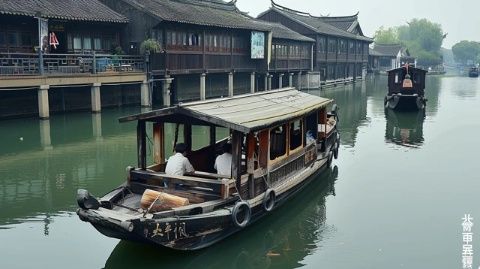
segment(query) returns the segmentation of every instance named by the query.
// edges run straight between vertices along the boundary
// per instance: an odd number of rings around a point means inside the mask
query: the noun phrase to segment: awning
[[[179,114],[200,120],[207,123],[247,133],[272,127],[302,116],[326,106],[332,102],[332,100],[316,96],[299,91],[293,88],[285,88],[283,89],[236,96],[228,98],[222,98],[177,105],[177,106],[120,118],[119,121],[123,122],[139,120],[150,121],[162,121],[162,118],[170,117],[175,114]]]

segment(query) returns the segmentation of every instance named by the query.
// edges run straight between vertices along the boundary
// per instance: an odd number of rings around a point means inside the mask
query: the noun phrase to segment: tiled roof
[[[167,21],[200,25],[209,26],[214,26],[228,28],[247,29],[252,30],[269,31],[269,27],[262,22],[255,19],[240,11],[236,6],[234,1],[230,2],[226,2],[219,0],[122,0],[136,8],[160,20]]]
[[[402,50],[402,46],[399,44],[375,44],[373,49],[374,51],[382,56],[387,56],[396,57],[398,53],[398,52]]]
[[[313,39],[300,34],[278,23],[274,23],[264,22],[267,24],[271,26],[272,36],[273,38],[284,39],[295,40],[300,41],[311,42],[315,42],[315,40]]]
[[[369,55],[372,56],[380,56],[378,57],[382,56],[386,56],[381,53],[374,50],[370,48],[369,49]]]
[[[298,11],[283,7],[277,4],[272,1],[272,7],[267,11],[258,16],[261,17],[265,13],[271,11],[276,12],[292,20],[296,21],[304,26],[317,33],[322,34],[330,35],[349,38],[371,42],[374,40],[364,36],[351,33],[346,30],[342,29],[346,27],[348,23],[344,18],[349,18],[351,17],[321,17],[313,16],[307,13]],[[356,16],[350,16],[355,18]],[[350,24],[349,28],[352,26]]]
[[[125,23],[129,20],[124,16],[115,12],[97,0],[0,0],[0,14],[20,15],[33,17],[39,14],[45,18],[82,21],[112,22],[115,23]]]
[[[351,16],[333,17],[326,16],[322,17],[320,17],[323,21],[335,27],[343,30],[344,31],[351,32],[353,26],[355,26],[358,22],[358,13],[356,14]]]

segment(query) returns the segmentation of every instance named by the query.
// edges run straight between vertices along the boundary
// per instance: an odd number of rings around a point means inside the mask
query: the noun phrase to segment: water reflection
[[[318,92],[310,91],[311,94],[316,94],[328,98],[334,99],[340,110],[339,113],[339,128],[341,136],[341,143],[350,147],[354,147],[355,145],[358,133],[358,127],[366,123],[367,121],[367,85],[365,81],[351,85],[343,86],[322,90],[322,92]]]
[[[334,228],[326,224],[326,213],[325,200],[328,195],[335,195],[334,185],[338,175],[338,168],[334,167],[323,173],[303,191],[299,193],[292,199],[269,215],[244,231],[240,232],[213,246],[201,251],[189,253],[171,251],[136,243],[121,241],[115,248],[106,262],[105,268],[156,268],[161,264],[162,268],[261,268],[296,268],[302,266],[300,262],[307,256],[311,254],[321,245],[322,238],[334,232]]]
[[[397,112],[390,109],[385,109],[386,123],[386,131],[385,138],[387,142],[388,142],[407,147],[419,147],[423,144],[424,140],[423,131],[423,127],[425,116],[425,111],[421,110],[416,112]]]

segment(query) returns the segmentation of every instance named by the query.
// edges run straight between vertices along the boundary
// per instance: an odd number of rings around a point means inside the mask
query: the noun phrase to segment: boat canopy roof
[[[256,131],[272,127],[281,124],[310,113],[320,108],[325,107],[332,102],[332,100],[312,95],[299,91],[294,88],[284,88],[282,89],[235,96],[226,98],[221,98],[176,105],[176,106],[125,117],[119,119],[120,122],[137,121],[158,121],[178,123],[186,122],[194,124],[199,124],[220,126],[245,133]]]
[[[408,68],[411,74],[412,72],[419,73],[424,73],[424,74],[428,73],[428,71],[423,69],[417,68],[410,64],[409,63]],[[387,70],[387,73],[392,73],[397,72],[401,70],[405,70],[406,68],[406,66],[404,65],[398,68]]]

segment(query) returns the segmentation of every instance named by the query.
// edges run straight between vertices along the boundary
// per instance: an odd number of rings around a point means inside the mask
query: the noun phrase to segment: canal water
[[[136,163],[136,137],[134,124],[118,124],[117,117],[141,111],[136,108],[105,109],[100,116],[86,112],[55,115],[48,121],[25,119],[0,121],[0,268],[258,268],[462,268],[462,217],[468,213],[474,218],[473,235],[474,268],[480,267],[480,177],[478,172],[480,147],[478,137],[480,130],[480,80],[463,77],[429,77],[427,82],[428,104],[425,114],[384,112],[383,101],[386,90],[386,77],[376,77],[360,83],[310,93],[335,99],[340,109],[341,150],[333,168],[319,176],[309,187],[263,220],[222,242],[202,251],[185,253],[167,251],[150,246],[111,239],[100,234],[90,225],[80,221],[76,215],[75,193],[77,188],[85,188],[97,195],[103,194],[125,181],[125,167]],[[208,142],[204,130],[197,129],[194,135]]]

